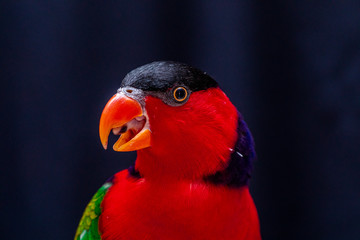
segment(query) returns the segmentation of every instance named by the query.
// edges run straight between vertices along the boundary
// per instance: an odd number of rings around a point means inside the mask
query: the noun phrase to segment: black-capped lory
[[[247,126],[242,117],[214,79],[204,72],[183,63],[162,61],[148,64],[135,69],[126,75],[116,93],[107,103],[102,113],[99,126],[100,139],[104,148],[108,147],[108,137],[111,131],[120,137],[113,146],[114,151],[137,151],[137,157],[134,165],[125,170],[118,172],[99,189],[86,208],[76,233],[75,240],[93,239],[110,240],[182,240],[186,239],[205,240],[221,239],[228,240],[256,240],[261,239],[257,212],[248,188],[248,184],[255,156],[253,139]]]

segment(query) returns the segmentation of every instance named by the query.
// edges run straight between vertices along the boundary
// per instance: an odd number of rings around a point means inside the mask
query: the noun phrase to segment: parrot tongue
[[[123,125],[112,129],[112,133],[115,135],[121,135],[117,141],[113,146],[113,149],[119,151],[131,151],[142,148],[149,144],[148,141],[144,141],[144,139],[148,139],[149,134],[150,136],[150,131],[147,123],[146,118],[144,115],[135,118]]]
[[[112,129],[112,133],[115,135],[121,135],[129,131],[135,134],[133,137],[142,130],[145,124],[146,120],[144,116],[140,116],[133,119],[129,122],[125,124],[122,126],[115,128]]]

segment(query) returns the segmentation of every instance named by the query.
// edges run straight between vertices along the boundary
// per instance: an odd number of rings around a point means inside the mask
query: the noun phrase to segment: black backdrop
[[[98,137],[98,122],[103,106],[116,90],[125,74],[137,66],[156,60],[175,60],[189,63],[206,71],[214,77],[246,118],[255,138],[258,156],[251,185],[251,190],[260,215],[263,239],[359,239],[360,231],[360,7],[359,1],[195,1],[185,0],[174,3],[165,0],[147,1],[69,1],[0,1],[1,91],[1,172],[0,217],[1,239],[71,239],[86,203],[104,180],[119,170],[127,167],[135,158],[135,153],[118,153],[103,150]]]

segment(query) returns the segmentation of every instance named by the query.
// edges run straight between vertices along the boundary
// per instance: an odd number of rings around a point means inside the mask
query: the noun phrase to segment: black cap
[[[161,92],[173,87],[175,85],[182,85],[188,87],[192,92],[201,90],[205,90],[209,88],[218,86],[217,82],[206,73],[196,68],[190,66],[186,64],[170,61],[159,61],[144,65],[135,69],[126,75],[124,79],[121,84],[121,87],[127,87],[127,86],[140,89],[144,91],[157,91]]]

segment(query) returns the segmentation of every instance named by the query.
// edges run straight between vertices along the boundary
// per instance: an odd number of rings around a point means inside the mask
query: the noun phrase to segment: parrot
[[[253,167],[253,163],[256,157],[253,138],[241,114],[221,89],[219,85],[209,74],[187,64],[171,61],[156,61],[137,68],[128,73],[122,81],[120,87],[107,103],[102,112],[99,125],[99,135],[103,148],[107,150],[109,134],[120,136],[113,146],[113,150],[121,152],[136,151],[137,156],[133,165],[117,173],[105,182],[95,194],[85,209],[75,234],[75,240],[176,240],[182,239],[211,240],[217,239],[232,240],[261,240],[258,214],[249,190],[249,181]]]

